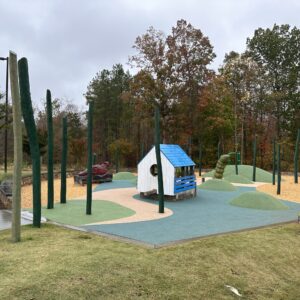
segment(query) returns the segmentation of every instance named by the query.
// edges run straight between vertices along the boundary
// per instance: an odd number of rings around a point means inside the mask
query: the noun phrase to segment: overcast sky
[[[232,50],[240,52],[245,50],[246,38],[252,36],[256,28],[261,27],[265,28],[272,27],[274,23],[281,24],[287,23],[293,26],[300,27],[300,0],[143,0],[0,0],[0,56],[7,56],[9,50],[15,51],[20,59],[23,55],[28,58],[32,98],[36,105],[44,98],[47,88],[52,91],[53,97],[66,98],[77,104],[81,107],[85,105],[84,93],[89,82],[100,69],[111,68],[113,64],[122,63],[128,70],[128,56],[134,53],[132,46],[137,36],[142,34],[151,26],[168,34],[178,19],[185,19],[208,36],[217,56],[212,66],[215,70],[222,62],[225,54]],[[5,86],[5,63],[0,60],[0,90],[3,91]]]

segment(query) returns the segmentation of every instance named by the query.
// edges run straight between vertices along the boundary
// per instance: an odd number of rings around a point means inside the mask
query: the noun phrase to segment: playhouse
[[[182,198],[188,198],[196,195],[196,182],[194,172],[195,164],[179,145],[175,145],[161,144],[160,146],[162,167],[164,190],[164,195],[171,196],[177,199]],[[146,196],[152,194],[157,194],[158,188],[157,163],[156,158],[155,147],[153,147],[138,165],[138,176],[137,187],[140,194]]]

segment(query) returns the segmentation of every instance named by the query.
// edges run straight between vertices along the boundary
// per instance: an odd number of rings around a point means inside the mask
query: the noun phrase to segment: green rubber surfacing
[[[117,219],[131,216],[135,214],[135,211],[115,203],[109,201],[101,200],[93,200],[92,205],[92,215],[86,215],[85,212],[86,200],[71,200],[64,204],[55,204],[54,209],[50,209],[42,208],[42,216],[52,221],[59,222],[57,223],[67,224],[75,226],[79,226],[87,224],[105,221]]]
[[[281,202],[281,201],[274,197],[265,193],[256,191],[250,191],[239,195],[239,196],[230,201],[230,205],[246,208],[258,209],[263,210],[285,210],[290,209],[285,205]]]
[[[263,182],[272,183],[272,174],[260,168],[256,167],[256,181],[259,182]],[[251,181],[252,180],[253,172],[253,166],[249,165],[238,165],[238,175],[240,175]],[[225,167],[224,178],[234,175],[235,175],[235,166],[233,165],[228,165]],[[213,177],[214,173],[214,170],[204,174],[203,177]]]
[[[241,175],[240,175],[233,174],[229,175],[223,178],[226,180],[232,183],[247,184],[253,184],[253,181],[251,181],[245,177]]]
[[[230,192],[238,190],[237,189],[237,188],[229,182],[223,179],[212,179],[208,180],[198,186],[199,189],[215,191],[226,191]]]
[[[130,172],[119,172],[113,175],[113,180],[133,180],[137,179],[137,176],[136,176]]]

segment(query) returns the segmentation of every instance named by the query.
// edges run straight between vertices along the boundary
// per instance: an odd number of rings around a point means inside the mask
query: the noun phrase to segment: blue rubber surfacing
[[[287,201],[282,201],[291,209],[284,211],[273,211],[250,209],[233,206],[229,204],[230,200],[242,193],[248,191],[255,190],[255,188],[243,187],[239,187],[237,191],[231,192],[220,192],[204,190],[198,190],[198,194],[196,198],[188,199],[176,202],[165,202],[165,206],[173,211],[173,215],[169,217],[157,220],[130,223],[99,225],[93,225],[81,226],[85,229],[115,235],[157,246],[182,240],[247,229],[296,220],[300,208],[300,204]],[[142,201],[158,203],[154,201],[140,199],[138,195],[134,196]]]

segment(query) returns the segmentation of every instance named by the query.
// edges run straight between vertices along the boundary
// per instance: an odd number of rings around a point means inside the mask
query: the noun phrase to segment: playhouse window
[[[158,175],[158,171],[157,164],[153,164],[150,168],[150,172],[152,175],[153,176],[157,176]]]

